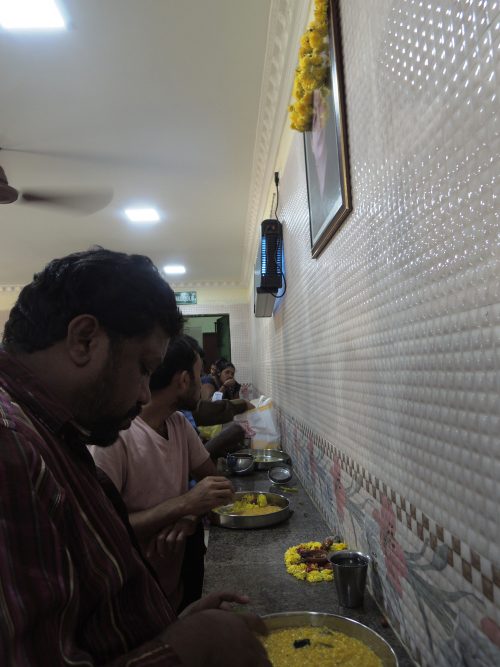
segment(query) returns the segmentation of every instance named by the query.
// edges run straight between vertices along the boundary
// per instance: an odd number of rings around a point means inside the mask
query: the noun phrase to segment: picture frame
[[[313,130],[304,133],[304,145],[309,213],[311,252],[313,258],[318,258],[351,211],[352,207],[349,169],[348,148],[343,75],[341,41],[338,0],[330,0],[328,10],[330,62],[329,81],[330,92],[326,98],[318,90],[314,91]]]

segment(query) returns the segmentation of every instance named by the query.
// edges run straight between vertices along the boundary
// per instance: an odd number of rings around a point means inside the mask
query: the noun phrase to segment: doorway
[[[204,370],[207,374],[210,369],[210,365],[219,358],[224,357],[231,362],[231,350],[229,314],[218,314],[214,315],[191,315],[186,317],[186,321],[184,327],[184,332],[197,340],[199,344],[203,349],[205,354],[204,363]]]

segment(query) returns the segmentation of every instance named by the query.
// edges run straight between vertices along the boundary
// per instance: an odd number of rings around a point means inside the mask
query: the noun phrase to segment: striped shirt
[[[100,486],[93,461],[86,447],[81,433],[71,421],[71,415],[29,371],[0,348],[0,663],[2,667],[79,666],[105,665],[112,667],[176,666],[181,664],[172,649],[157,637],[176,618],[160,588],[131,544],[127,529]]]

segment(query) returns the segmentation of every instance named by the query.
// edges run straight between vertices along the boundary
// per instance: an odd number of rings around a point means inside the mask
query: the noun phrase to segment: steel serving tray
[[[287,453],[280,450],[272,449],[245,449],[237,451],[237,454],[248,454],[252,455],[254,459],[255,469],[260,470],[267,470],[279,463],[290,463],[291,459]]]
[[[257,491],[243,491],[234,493],[237,501],[245,495],[251,494],[262,494],[266,496],[268,504],[278,505],[283,509],[269,514],[249,516],[245,516],[227,513],[222,514],[214,510],[210,512],[211,519],[215,524],[225,528],[244,529],[251,529],[267,527],[280,523],[285,520],[290,516],[291,512],[288,499],[279,494],[269,492]]]
[[[336,631],[341,632],[362,642],[375,653],[382,663],[383,667],[398,667],[398,660],[392,648],[378,633],[361,623],[351,619],[337,615],[324,613],[297,611],[271,614],[262,616],[269,631],[303,626],[326,627]]]

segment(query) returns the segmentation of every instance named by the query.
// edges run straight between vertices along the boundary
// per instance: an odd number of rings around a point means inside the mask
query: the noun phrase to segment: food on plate
[[[244,494],[240,499],[229,505],[222,506],[215,509],[214,511],[220,514],[227,514],[243,516],[253,516],[269,514],[282,510],[284,508],[277,505],[269,504],[266,495],[261,493],[257,494],[253,493]]]
[[[329,556],[332,552],[347,549],[347,543],[335,542],[330,537],[321,542],[306,542],[289,548],[285,553],[284,559],[287,572],[298,579],[307,581],[311,583],[322,581],[332,581],[333,577],[332,566],[329,560]]]
[[[273,667],[303,667],[307,665],[318,667],[382,667],[382,663],[376,654],[361,641],[342,633],[323,627],[304,626],[271,631],[266,637],[261,638]]]

